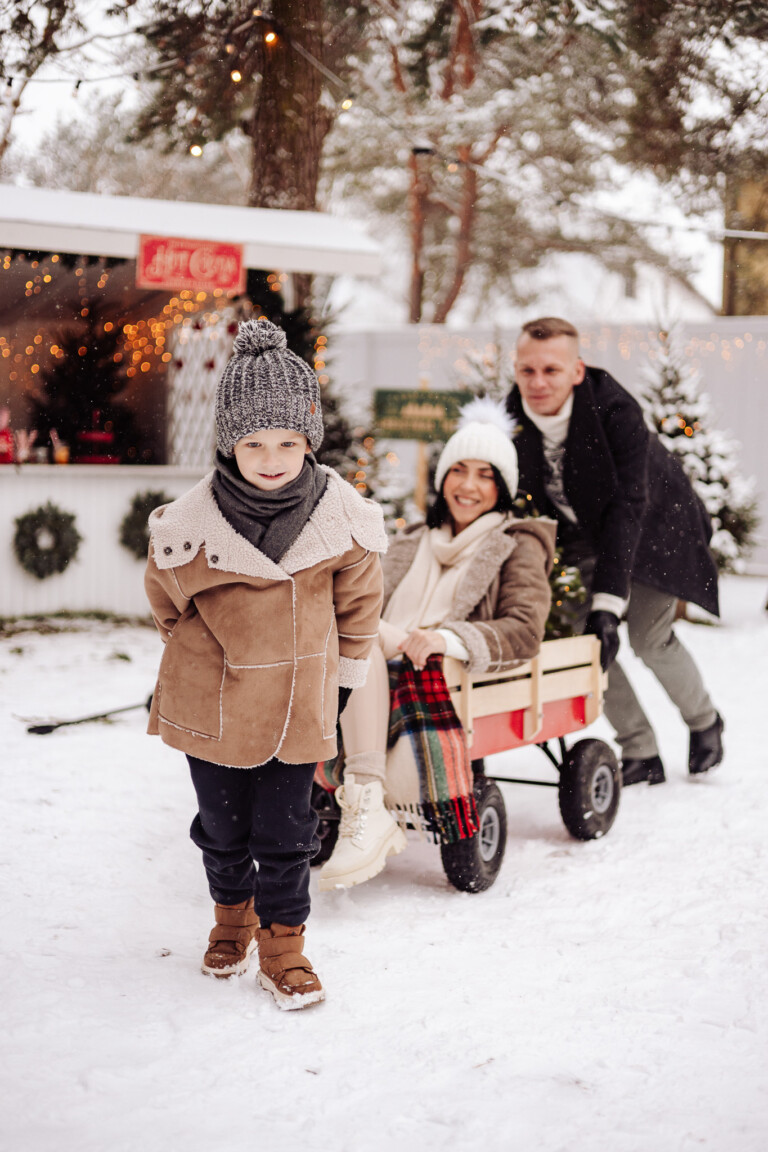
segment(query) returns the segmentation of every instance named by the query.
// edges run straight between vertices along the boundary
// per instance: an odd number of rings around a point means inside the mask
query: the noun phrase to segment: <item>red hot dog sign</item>
[[[226,292],[241,293],[245,290],[245,272],[242,246],[216,242],[141,235],[140,240],[136,276],[136,286],[145,289],[187,289],[211,291],[218,289]]]

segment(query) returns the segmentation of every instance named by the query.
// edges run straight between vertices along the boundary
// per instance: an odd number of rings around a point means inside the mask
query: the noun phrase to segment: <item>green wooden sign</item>
[[[387,438],[425,441],[446,440],[455,430],[460,408],[473,398],[472,393],[465,391],[434,391],[426,389],[412,390],[376,390],[374,394],[374,409],[376,430],[381,437]]]

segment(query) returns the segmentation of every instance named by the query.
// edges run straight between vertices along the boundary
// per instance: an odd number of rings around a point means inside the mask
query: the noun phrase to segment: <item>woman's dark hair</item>
[[[450,515],[446,501],[441,490],[437,495],[427,511],[426,518],[426,524],[430,529],[440,527],[450,519]],[[491,464],[494,479],[498,490],[498,499],[492,511],[505,512],[515,512],[515,507],[506,484],[497,468]]]

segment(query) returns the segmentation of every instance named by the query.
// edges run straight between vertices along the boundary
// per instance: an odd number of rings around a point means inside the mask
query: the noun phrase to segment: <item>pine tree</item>
[[[754,481],[742,477],[738,470],[739,444],[720,430],[711,428],[713,417],[709,396],[701,390],[701,377],[676,346],[672,334],[664,331],[660,336],[654,357],[644,373],[647,383],[642,399],[649,427],[658,434],[663,445],[678,457],[712,520],[713,536],[710,545],[720,572],[735,572],[743,570],[744,561],[753,545],[758,520]]]
[[[579,568],[573,565],[563,564],[560,548],[556,548],[550,579],[550,587],[552,595],[552,602],[545,628],[545,640],[558,639],[573,636],[577,619],[588,594],[582,580]]]
[[[31,421],[38,434],[37,442],[44,445],[54,431],[70,448],[72,461],[77,458],[79,439],[83,433],[96,433],[103,438],[102,450],[96,454],[119,458],[120,463],[145,463],[148,459],[136,421],[130,409],[115,399],[127,383],[126,369],[128,365],[121,348],[122,333],[118,325],[92,312],[76,330],[69,329],[59,335],[53,365],[40,371],[42,388],[31,404]],[[83,449],[84,456],[91,453]]]
[[[463,354],[462,358],[456,363],[458,387],[470,390],[477,397],[489,397],[499,403],[503,404],[514,384],[514,373],[512,352],[505,349],[500,337],[496,335],[491,343],[482,351],[472,348]]]

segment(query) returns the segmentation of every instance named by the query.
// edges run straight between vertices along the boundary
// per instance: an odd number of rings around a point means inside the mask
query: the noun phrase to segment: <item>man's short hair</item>
[[[563,319],[554,317],[545,317],[524,323],[521,332],[536,340],[542,341],[561,336],[569,336],[578,342],[579,336],[577,329],[569,322]]]

